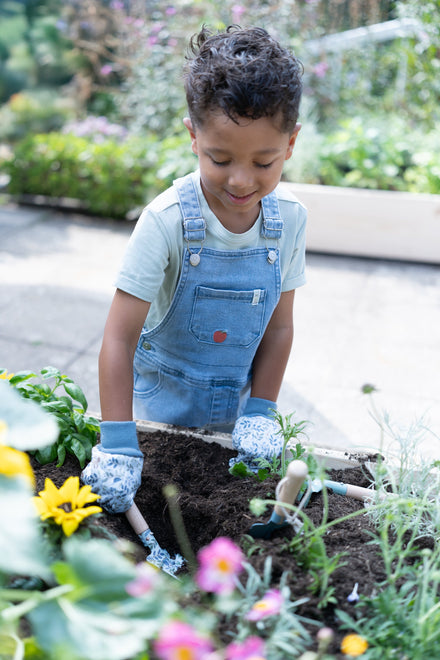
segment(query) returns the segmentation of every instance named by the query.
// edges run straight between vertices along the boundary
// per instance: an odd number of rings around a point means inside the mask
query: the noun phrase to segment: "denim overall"
[[[262,199],[263,222],[261,232],[266,241],[265,247],[227,251],[204,248],[206,225],[202,215],[195,186],[191,176],[186,176],[174,182],[180,203],[186,247],[183,256],[181,273],[171,305],[162,321],[153,329],[141,333],[134,359],[134,414],[135,418],[190,427],[203,427],[215,430],[230,430],[245,400],[249,394],[252,364],[258,346],[280,297],[281,281],[278,243],[283,227],[276,195],[272,193]]]

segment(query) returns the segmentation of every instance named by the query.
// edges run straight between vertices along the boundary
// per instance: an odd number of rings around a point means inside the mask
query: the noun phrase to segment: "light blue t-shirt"
[[[182,220],[177,194],[173,186],[154,199],[143,211],[131,236],[115,283],[116,287],[151,304],[145,326],[148,331],[158,325],[170,306],[179,278],[184,248]],[[281,182],[276,189],[281,217],[284,223],[282,237],[279,241],[271,241],[263,238],[260,233],[262,218],[261,212],[253,226],[246,233],[236,234],[226,229],[210,209],[201,188],[199,170],[192,174],[196,187],[202,214],[206,223],[206,238],[204,246],[220,250],[239,250],[265,246],[269,248],[279,245],[280,253],[282,291],[289,291],[305,284],[305,243],[306,209]]]

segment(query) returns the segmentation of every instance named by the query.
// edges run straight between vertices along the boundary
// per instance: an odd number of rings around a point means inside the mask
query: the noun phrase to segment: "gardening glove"
[[[243,462],[252,472],[258,472],[259,466],[258,458],[263,458],[271,461],[274,455],[280,456],[283,446],[283,439],[278,425],[274,419],[274,411],[276,411],[276,403],[269,400],[253,397],[249,397],[242,414],[236,421],[232,434],[232,447],[238,451],[237,457],[232,458],[229,463],[230,467],[239,462]]]
[[[144,545],[146,547],[150,550],[150,554],[147,556],[146,561],[163,570],[173,576],[183,565],[185,561],[181,555],[177,554],[172,558],[166,549],[161,548],[154,535],[149,528],[139,535],[139,537]]]
[[[99,502],[109,513],[119,513],[127,511],[133,504],[134,496],[141,483],[141,477],[143,462],[143,455],[139,449],[136,431],[136,425],[134,421],[105,421],[100,424],[101,442],[92,449],[92,460],[81,473],[81,478],[84,483],[91,486],[93,492],[101,496]]]

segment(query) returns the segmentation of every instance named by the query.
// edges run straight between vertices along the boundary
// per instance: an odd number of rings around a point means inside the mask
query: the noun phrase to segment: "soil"
[[[262,482],[252,477],[240,478],[231,475],[228,470],[229,459],[236,454],[233,450],[188,434],[157,431],[139,434],[139,445],[145,456],[142,483],[135,500],[160,544],[172,554],[181,551],[170,519],[168,503],[163,494],[164,486],[173,483],[178,489],[178,503],[192,548],[195,553],[218,536],[230,537],[246,552],[252,544],[253,550],[247,559],[261,575],[267,557],[272,556],[272,586],[276,587],[283,572],[288,572],[288,583],[293,601],[307,596],[307,602],[297,608],[297,613],[331,628],[335,631],[335,639],[330,650],[338,658],[344,657],[338,653],[344,631],[339,630],[339,622],[335,612],[339,609],[353,613],[353,605],[346,601],[357,582],[359,592],[368,596],[384,578],[383,565],[374,545],[370,545],[372,527],[366,516],[362,515],[331,527],[324,540],[329,558],[344,552],[341,566],[330,575],[329,582],[336,602],[320,608],[319,597],[311,591],[312,574],[299,565],[297,556],[288,549],[288,541],[295,535],[291,527],[276,531],[272,538],[254,540],[246,534],[254,522],[268,522],[272,508],[268,508],[261,518],[257,518],[250,512],[249,503],[254,497],[273,499],[279,478],[271,477]],[[76,457],[68,456],[60,469],[53,464],[42,466],[33,461],[38,491],[44,488],[44,480],[48,476],[59,488],[68,476],[80,474],[81,470]],[[139,550],[138,560],[145,560],[145,549],[123,515],[112,515],[104,513],[99,522],[117,537],[131,540]],[[361,502],[329,492],[329,521],[364,507]],[[364,486],[370,485],[371,480],[366,469],[362,466],[328,473],[328,478]],[[323,498],[322,493],[314,493],[305,510],[315,525],[322,520]],[[307,626],[314,637],[320,626]]]

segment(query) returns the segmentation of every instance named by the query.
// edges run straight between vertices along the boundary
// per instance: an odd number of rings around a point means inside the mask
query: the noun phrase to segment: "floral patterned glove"
[[[229,460],[230,467],[239,462],[243,462],[249,469],[255,472],[259,469],[258,458],[272,459],[274,455],[280,455],[283,447],[283,439],[279,431],[279,426],[274,420],[273,416],[276,409],[276,403],[268,400],[255,397],[250,397],[247,402],[242,415],[236,421],[232,434],[232,447],[238,451],[238,456]]]
[[[92,460],[82,472],[81,478],[84,483],[91,486],[93,492],[101,496],[99,502],[109,513],[118,513],[125,512],[132,506],[135,494],[141,483],[143,456],[138,446],[135,422],[101,422],[101,443],[92,449]]]

